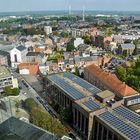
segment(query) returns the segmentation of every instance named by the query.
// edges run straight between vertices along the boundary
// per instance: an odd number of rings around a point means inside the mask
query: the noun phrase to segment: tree
[[[4,88],[4,91],[7,96],[15,96],[19,95],[20,91],[18,88],[13,88],[10,86],[8,86]]]
[[[71,122],[71,113],[69,108],[61,107],[60,110],[60,115],[61,119],[67,122]]]
[[[54,31],[56,32],[53,32],[54,37],[55,36],[58,36],[58,32]]]
[[[65,129],[65,128],[61,123],[59,120],[55,119],[54,119],[43,110],[40,107],[34,100],[35,99],[29,98],[25,100],[24,105],[25,105],[24,107],[26,106],[27,111],[30,113],[30,122],[37,126],[42,128],[55,134],[59,136],[60,137],[61,137],[66,134]]]
[[[78,67],[75,68],[75,74],[74,72],[75,75],[80,76],[80,73]]]
[[[12,93],[12,91],[11,86],[8,86],[4,88],[4,91],[7,96],[11,95]]]
[[[20,91],[19,88],[13,88],[12,91],[12,95],[16,96],[19,95]]]
[[[128,51],[127,50],[123,50],[123,56],[126,56],[124,57],[128,56]]]
[[[90,35],[88,34],[85,35],[81,38],[84,39],[84,43],[89,45],[92,44],[92,40]]]
[[[125,81],[127,75],[126,70],[124,67],[120,66],[119,65],[116,69],[116,74],[119,79],[123,81]]]
[[[137,49],[139,42],[139,40],[134,40],[133,42],[135,46],[135,48],[133,54],[133,55],[137,55],[138,53],[138,47]]]
[[[68,33],[64,32],[61,32],[61,36],[64,38],[67,38],[68,37]]]
[[[75,37],[74,39],[73,37],[67,45],[67,51],[70,52],[74,50],[75,49],[74,44]]]
[[[70,52],[74,50],[75,49],[74,45],[70,44],[68,45],[67,46],[67,51]]]

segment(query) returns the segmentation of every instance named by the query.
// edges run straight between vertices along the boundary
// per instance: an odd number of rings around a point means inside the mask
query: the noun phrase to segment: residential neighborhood
[[[37,10],[33,11],[27,10],[19,12],[4,13],[0,11],[0,140],[140,140],[140,13],[135,12],[130,10],[129,12],[123,11],[99,11],[90,10],[85,5],[93,4],[91,0],[86,0],[90,3],[84,3],[68,2],[68,10],[55,10],[45,11]],[[79,4],[82,10],[74,10],[74,3],[77,8]],[[40,0],[39,4],[45,5]],[[33,6],[36,2],[32,2]],[[113,7],[116,5],[112,3]],[[54,2],[50,2],[54,5]],[[60,6],[59,8],[64,9]],[[14,3],[18,5],[19,3]]]

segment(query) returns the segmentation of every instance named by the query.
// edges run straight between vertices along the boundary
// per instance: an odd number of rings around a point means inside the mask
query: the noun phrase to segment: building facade
[[[17,78],[14,78],[11,74],[9,70],[4,66],[0,66],[0,93],[2,93],[3,92],[5,87],[10,86],[14,88],[18,88],[18,83]]]
[[[58,74],[53,74],[48,76],[47,79],[46,84],[47,90],[49,94],[48,95],[57,105],[68,108],[71,113],[71,124],[76,133],[79,135],[82,140],[131,140],[129,139],[133,137],[129,133],[125,132],[127,128],[128,126],[129,132],[131,127],[133,132],[135,127],[138,127],[135,125],[140,125],[140,124],[134,123],[133,117],[134,118],[138,121],[140,120],[139,116],[123,106],[122,107],[123,100],[115,100],[115,94],[107,90],[102,91],[95,86],[94,86],[82,79],[72,74],[68,73],[60,73]],[[140,135],[140,131],[138,128],[135,133],[137,133],[138,136],[135,136],[135,140],[137,140],[136,138]],[[128,121],[132,122],[128,125]],[[130,116],[132,116],[131,118],[130,120]],[[126,125],[126,129],[125,128]]]
[[[97,66],[93,64],[89,66],[84,69],[84,77],[87,81],[96,86],[100,89],[103,90],[109,90],[114,93],[115,93],[116,96],[120,98],[125,98],[137,95],[138,93],[138,92],[127,85],[123,82],[118,79],[115,75],[108,73],[101,69]]]
[[[0,65],[2,65],[11,66],[10,57],[10,53],[9,53],[5,51],[0,50]]]
[[[27,48],[23,46],[19,46],[15,48],[14,48],[10,51],[11,65],[13,67],[17,68],[17,66],[21,63],[26,62],[26,60]]]

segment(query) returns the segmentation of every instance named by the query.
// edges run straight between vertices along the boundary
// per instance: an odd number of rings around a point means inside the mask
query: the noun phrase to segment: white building
[[[44,30],[46,33],[48,35],[52,33],[52,27],[48,26],[46,26],[45,25]]]
[[[80,44],[84,44],[84,40],[81,38],[77,38],[74,40],[74,44],[75,48],[79,46]]]
[[[11,66],[17,68],[17,64],[18,65],[21,63],[26,62],[26,60],[27,48],[23,46],[19,46],[17,47],[12,49],[10,52]]]
[[[13,88],[18,88],[18,82],[17,78],[14,78],[11,74],[9,70],[4,66],[0,66],[0,93],[3,92],[5,87],[10,86]]]

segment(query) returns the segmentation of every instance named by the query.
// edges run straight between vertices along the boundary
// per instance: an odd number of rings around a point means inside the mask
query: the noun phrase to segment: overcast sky
[[[71,5],[72,9],[75,10],[81,10],[84,4],[86,10],[96,10],[119,11],[140,11],[140,0],[0,0],[0,12],[18,11],[38,11],[43,10],[47,11],[48,10],[68,10],[69,5]]]

